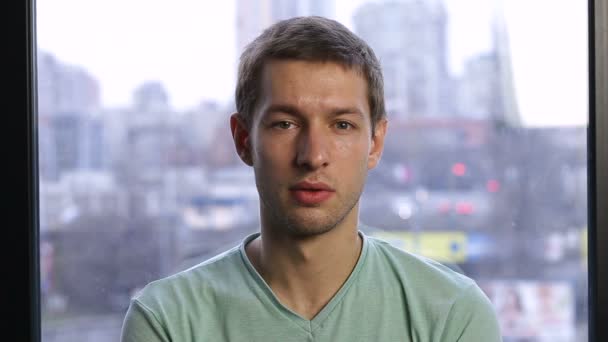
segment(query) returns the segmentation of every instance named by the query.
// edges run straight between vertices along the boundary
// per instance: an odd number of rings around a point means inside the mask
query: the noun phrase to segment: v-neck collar
[[[333,310],[340,302],[343,298],[361,270],[366,259],[368,247],[368,240],[364,233],[359,230],[358,233],[362,240],[362,247],[360,255],[355,266],[346,281],[338,291],[324,307],[310,320],[306,319],[282,304],[269,286],[257,271],[249,259],[246,252],[245,247],[248,243],[260,236],[260,232],[253,233],[245,238],[239,247],[240,252],[243,262],[255,281],[271,302],[291,320],[307,332],[312,333],[321,327],[321,325],[329,316]]]

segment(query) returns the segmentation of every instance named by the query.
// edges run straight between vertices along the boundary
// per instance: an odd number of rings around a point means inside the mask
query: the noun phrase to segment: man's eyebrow
[[[290,105],[282,104],[273,104],[268,107],[265,111],[266,114],[275,113],[284,113],[294,115],[299,115],[301,114],[299,110],[295,107]]]
[[[301,112],[295,106],[283,104],[273,104],[268,107],[265,112],[266,114],[277,113],[283,113],[296,116],[301,116]],[[339,107],[331,110],[329,116],[333,117],[345,114],[354,114],[362,117],[366,117],[361,110],[355,107]]]
[[[364,118],[365,116],[362,111],[355,107],[346,107],[344,108],[337,108],[331,111],[330,115],[333,116],[337,116],[345,114],[355,114],[360,116]]]

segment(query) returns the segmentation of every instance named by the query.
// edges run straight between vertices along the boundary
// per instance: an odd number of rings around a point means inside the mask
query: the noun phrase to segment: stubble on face
[[[260,206],[261,216],[270,213],[266,217],[269,228],[279,229],[287,233],[294,238],[307,238],[323,234],[330,231],[345,220],[348,215],[358,208],[359,199],[363,189],[353,189],[345,193],[343,192],[340,197],[343,198],[337,206],[323,210],[309,207],[304,210],[300,210],[280,209],[284,207],[280,194],[275,194],[267,196],[261,194],[269,194],[261,188],[264,188],[263,181],[258,181],[258,190],[260,193]]]
[[[260,214],[263,225],[279,234],[287,234],[293,237],[304,238],[324,234],[346,221],[356,224],[358,217],[358,205],[368,171],[367,156],[369,152],[371,129],[366,82],[357,72],[333,63],[316,63],[297,61],[278,61],[267,64],[263,77],[264,100],[260,106],[262,110],[256,116],[252,129],[253,144],[252,148],[253,164],[260,201]],[[317,205],[300,205],[293,198],[288,189],[302,180],[327,183],[336,190],[330,199]],[[354,108],[362,114],[358,116],[351,113],[335,116],[341,120],[351,120],[356,127],[349,131],[336,131],[332,125],[334,118],[327,113],[341,108]],[[323,166],[315,167],[297,161],[299,153],[322,153],[327,160]],[[281,113],[269,115],[272,119],[268,119],[264,109],[269,104],[281,103],[296,108],[297,113]],[[314,152],[302,152],[298,142],[308,129],[316,132],[311,139],[321,139],[314,142]],[[294,121],[294,130],[279,130],[268,128],[273,120]]]

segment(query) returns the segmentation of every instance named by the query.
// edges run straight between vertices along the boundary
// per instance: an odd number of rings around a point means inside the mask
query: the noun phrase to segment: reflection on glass
[[[552,97],[550,106],[556,115],[541,118],[525,85],[540,82],[548,87],[556,80],[517,68],[526,57],[532,65],[538,54],[514,46],[525,46],[514,8],[493,7],[485,13],[487,20],[469,23],[469,35],[464,33],[463,4],[452,1],[297,1],[238,1],[217,10],[232,17],[225,26],[205,31],[228,30],[237,52],[265,26],[279,19],[299,15],[317,14],[340,19],[372,46],[382,61],[390,127],[381,164],[370,174],[361,205],[362,230],[406,250],[441,261],[476,279],[496,307],[506,341],[581,341],[587,339],[586,196],[586,102],[574,107],[571,100],[586,87],[585,75],[561,84],[562,90],[572,89],[572,96]],[[80,18],[76,11],[73,18],[56,17],[43,0],[39,2],[40,49],[38,53],[40,172],[41,283],[44,341],[116,341],[130,296],[147,283],[195,264],[231,247],[258,227],[258,200],[252,170],[242,164],[234,152],[227,119],[233,110],[232,85],[215,77],[199,77],[197,66],[210,64],[227,75],[234,75],[236,53],[231,49],[219,50],[192,63],[178,51],[162,53],[164,62],[186,68],[217,95],[197,94],[197,105],[176,105],[168,89],[180,89],[175,80],[152,77],[154,70],[141,71],[136,65],[116,71],[122,54],[125,59],[148,48],[119,43],[122,35],[102,25],[95,27],[90,11],[68,0],[62,0],[52,7],[71,6],[82,11],[78,26],[95,37],[70,36],[60,44],[49,32],[60,35],[61,21]],[[126,103],[102,96],[120,88],[121,81],[94,70],[111,70],[127,79],[139,78]],[[108,49],[99,61],[77,48],[91,40],[103,47],[106,41],[121,47],[120,51]],[[132,18],[142,18],[141,41],[148,41],[146,26],[159,13],[170,10],[150,5],[150,19],[140,12]],[[476,32],[486,32],[486,41],[474,52],[454,58],[454,51],[468,50]],[[176,31],[154,34],[159,39],[191,35],[195,28],[176,24]],[[545,51],[539,73],[569,46],[548,45],[561,49]],[[101,14],[111,13],[112,2],[90,3]],[[197,22],[217,15],[198,6]],[[567,68],[585,73],[586,59]],[[125,35],[137,35],[132,27],[124,25]],[[147,5],[134,0],[125,9]],[[572,118],[567,124],[554,121],[565,116]],[[562,101],[570,113],[558,113]],[[140,56],[142,64],[156,55]],[[220,65],[216,56],[226,56]],[[526,28],[532,36],[535,28]]]

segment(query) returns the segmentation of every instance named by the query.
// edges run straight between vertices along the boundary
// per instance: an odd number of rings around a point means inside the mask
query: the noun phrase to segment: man
[[[243,162],[253,167],[260,200],[261,231],[246,238],[239,246],[187,270],[148,285],[133,299],[124,323],[122,338],[123,342],[146,341],[411,341],[469,341],[492,342],[501,340],[495,316],[490,303],[474,281],[438,263],[391,247],[388,243],[364,235],[358,227],[359,201],[368,171],[377,165],[381,157],[387,126],[383,97],[383,82],[379,63],[369,46],[338,22],[318,17],[304,17],[282,21],[270,27],[248,46],[241,57],[236,94],[237,113],[232,115],[230,122],[236,150]]]

